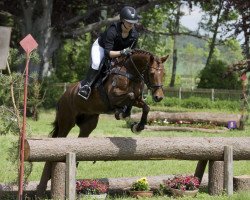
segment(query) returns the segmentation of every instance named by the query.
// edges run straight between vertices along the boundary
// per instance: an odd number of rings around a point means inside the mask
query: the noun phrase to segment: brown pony
[[[111,63],[111,67],[107,68],[106,76],[96,83],[92,90],[90,97],[86,100],[78,95],[79,83],[77,83],[68,88],[59,100],[57,109],[56,118],[54,124],[54,129],[52,132],[52,137],[66,137],[72,128],[76,124],[80,129],[79,137],[88,137],[91,132],[96,128],[100,114],[105,113],[115,113],[116,120],[129,116],[132,106],[142,108],[142,116],[140,122],[133,124],[131,128],[133,132],[138,132],[144,129],[144,127],[147,122],[147,117],[150,107],[143,101],[143,95],[144,83],[151,90],[153,99],[154,101],[158,102],[163,99],[164,95],[162,86],[165,73],[163,63],[167,60],[168,56],[160,58],[155,57],[152,53],[141,50],[134,50],[132,54],[127,57],[123,56],[115,60]],[[45,190],[47,186],[47,182],[50,178],[51,163],[47,162],[45,166],[41,180],[38,189],[38,194],[42,194]]]

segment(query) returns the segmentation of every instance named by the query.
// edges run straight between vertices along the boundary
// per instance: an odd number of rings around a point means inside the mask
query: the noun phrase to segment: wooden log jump
[[[232,146],[233,150],[233,160],[250,160],[250,137],[230,137],[226,138],[220,137],[143,137],[115,137],[97,138],[91,137],[89,138],[57,138],[35,139],[29,139],[25,141],[25,160],[33,162],[42,162],[46,161],[61,162],[66,160],[66,154],[69,152],[76,153],[76,160],[81,161],[96,161],[119,160],[160,160],[169,159],[192,160],[211,160],[224,161],[224,146]]]
[[[150,112],[148,115],[148,123],[150,123],[158,120],[162,120],[162,121],[166,120],[167,122],[174,123],[182,121],[184,124],[185,122],[196,123],[198,122],[203,123],[214,124],[228,127],[228,122],[231,121],[235,121],[237,129],[238,128],[239,128],[241,124],[241,120],[242,116],[239,114],[218,113],[200,112],[185,112],[173,113],[154,111],[154,112]],[[133,121],[137,121],[140,119],[141,113],[131,114],[130,120],[133,122]]]
[[[147,137],[115,137],[97,138],[91,137],[89,138],[57,138],[35,139],[29,139],[25,141],[25,160],[33,162],[42,162],[47,161],[54,162],[54,166],[62,165],[61,169],[55,167],[51,181],[52,185],[51,193],[53,198],[62,198],[65,194],[61,185],[54,180],[66,180],[66,185],[67,199],[71,200],[75,199],[75,177],[71,174],[75,174],[76,160],[81,161],[96,161],[119,160],[159,160],[170,159],[193,160],[199,160],[201,168],[196,170],[195,174],[202,178],[206,165],[206,160],[209,160],[209,194],[214,195],[220,194],[223,190],[223,175],[224,177],[224,188],[230,196],[233,193],[232,188],[232,160],[250,160],[250,137],[230,137],[226,138],[218,137]],[[224,166],[217,164],[222,161],[226,162]],[[64,167],[63,162],[67,161],[67,166]],[[221,176],[218,180],[218,168]]]

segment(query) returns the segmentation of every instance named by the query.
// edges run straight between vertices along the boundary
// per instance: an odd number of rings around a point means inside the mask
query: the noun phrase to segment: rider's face
[[[132,30],[131,29],[133,28],[134,24],[135,23],[130,23],[124,20],[123,22],[126,29]]]

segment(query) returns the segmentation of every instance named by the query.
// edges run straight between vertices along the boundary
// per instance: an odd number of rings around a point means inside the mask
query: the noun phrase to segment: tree
[[[192,82],[192,86],[196,86],[195,85],[194,79],[197,71],[202,69],[203,67],[202,59],[204,54],[204,50],[202,48],[198,48],[191,43],[188,43],[179,56],[183,58],[182,59],[186,70],[185,71],[185,75],[187,75],[191,76]]]
[[[233,10],[232,7],[226,6],[226,0],[212,0],[210,1],[201,1],[201,6],[203,10],[204,12],[205,10],[205,16],[204,14],[202,20],[200,23],[201,28],[206,31],[211,33],[212,37],[209,41],[209,53],[206,62],[205,66],[206,68],[209,64],[213,56],[214,51],[217,44],[218,45],[222,43],[221,39],[222,40],[225,40],[224,36],[230,31],[229,26],[228,26],[231,21],[236,19],[237,16]]]
[[[39,44],[38,51],[41,61],[39,65],[35,65],[31,67],[32,70],[39,73],[39,77],[41,78],[47,75],[52,68],[52,58],[55,52],[60,46],[65,39],[79,37],[84,38],[86,33],[93,33],[97,36],[101,28],[111,22],[119,19],[117,14],[124,5],[129,4],[135,7],[135,8],[146,9],[151,5],[155,5],[155,2],[149,2],[146,0],[140,0],[136,2],[130,1],[120,1],[118,4],[116,0],[82,1],[78,0],[74,1],[67,0],[63,1],[57,0],[36,0],[32,1],[26,0],[14,0],[10,2],[9,0],[2,0],[0,6],[1,14],[5,17],[1,24],[2,25],[10,25],[14,27],[13,34],[15,38],[15,42],[12,43],[13,47],[18,48],[18,43],[23,37],[29,33],[32,34]]]
[[[250,46],[249,48],[250,42],[250,3],[249,1],[241,0],[228,0],[227,2],[227,6],[230,7],[230,6],[234,7],[237,11],[239,15],[239,17],[232,26],[236,29],[233,30],[235,30],[234,34],[237,35],[243,33],[244,37],[243,49],[244,51],[245,57],[249,59],[250,57]],[[250,68],[250,63],[248,67]]]

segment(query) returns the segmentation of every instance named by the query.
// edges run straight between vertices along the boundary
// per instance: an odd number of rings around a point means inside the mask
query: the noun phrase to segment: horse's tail
[[[52,122],[53,129],[50,133],[49,136],[54,138],[57,137],[58,137],[59,128],[58,121],[58,106],[57,104],[56,117],[53,123]]]
[[[51,124],[53,125],[53,129],[50,133],[49,136],[53,138],[58,137],[58,134],[59,128],[57,120],[56,120]]]

